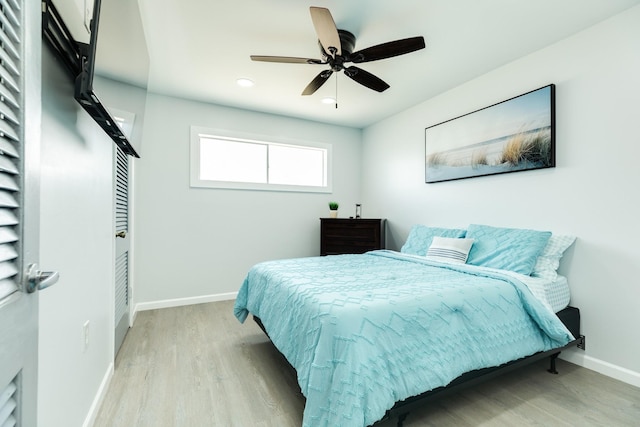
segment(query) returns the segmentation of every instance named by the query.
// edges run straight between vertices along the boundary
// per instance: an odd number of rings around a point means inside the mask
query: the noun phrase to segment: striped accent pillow
[[[428,249],[426,256],[427,260],[435,261],[465,264],[474,240],[467,238],[451,238],[434,236],[431,244]]]

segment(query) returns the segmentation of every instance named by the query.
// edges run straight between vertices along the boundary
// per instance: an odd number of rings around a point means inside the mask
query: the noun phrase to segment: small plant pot
[[[338,211],[336,210],[330,210],[329,213],[329,217],[332,218],[337,218],[338,214]]]

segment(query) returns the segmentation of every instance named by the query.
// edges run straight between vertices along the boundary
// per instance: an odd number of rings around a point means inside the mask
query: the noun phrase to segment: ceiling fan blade
[[[318,59],[302,58],[294,57],[272,56],[251,55],[250,58],[254,61],[268,62],[283,63],[289,63],[322,64],[326,63]]]
[[[324,50],[333,57],[337,55],[342,55],[341,45],[338,31],[333,18],[329,10],[325,8],[312,6],[310,9],[311,17],[319,40]]]
[[[302,93],[302,95],[310,95],[316,92],[329,78],[333,74],[333,70],[324,70],[315,77],[307,86]]]
[[[384,59],[409,53],[425,48],[425,42],[423,36],[418,36],[389,42],[377,45],[352,53],[350,60],[355,63],[360,63]]]
[[[390,87],[387,83],[382,80],[374,75],[364,70],[354,66],[349,67],[344,69],[345,75],[368,88],[374,90],[378,92],[382,92]]]

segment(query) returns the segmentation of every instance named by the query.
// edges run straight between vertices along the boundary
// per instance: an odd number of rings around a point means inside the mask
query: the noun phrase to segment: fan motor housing
[[[346,60],[354,50],[356,41],[355,35],[349,31],[338,29],[338,33],[341,45],[342,57]],[[321,52],[324,57],[332,57],[329,53],[325,51],[320,41],[317,41]]]

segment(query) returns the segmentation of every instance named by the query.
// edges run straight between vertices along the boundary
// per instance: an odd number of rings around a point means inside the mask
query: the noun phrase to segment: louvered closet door
[[[120,148],[116,147],[115,184],[115,218],[116,240],[115,273],[115,355],[117,353],[129,328],[129,306],[130,296],[129,279],[130,275],[129,266],[130,239],[129,234],[129,162],[128,157]]]
[[[36,264],[38,253],[38,158],[37,153],[40,142],[40,93],[41,53],[40,2],[21,0],[0,0],[0,426],[36,426],[37,366],[37,292],[27,293],[24,274],[27,265]]]

